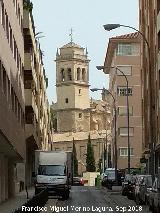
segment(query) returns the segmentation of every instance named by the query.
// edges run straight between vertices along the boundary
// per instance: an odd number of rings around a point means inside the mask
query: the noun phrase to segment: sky
[[[103,87],[108,88],[108,76],[103,73],[103,72],[96,69],[96,65],[103,65],[107,48],[109,38],[120,35],[133,32],[132,30],[122,27],[118,29],[108,32],[104,30],[103,25],[110,23],[117,23],[125,25],[129,25],[138,28],[139,24],[139,13],[138,15],[139,5],[138,0],[78,0],[80,1],[72,0],[32,0],[33,4],[33,13],[36,30],[36,32],[43,32],[39,35],[43,38],[39,39],[43,53],[44,51],[44,64],[49,83],[47,91],[47,96],[50,103],[56,102],[56,89],[55,85],[56,81],[56,69],[54,60],[55,60],[57,48],[61,47],[65,44],[70,42],[70,36],[69,36],[71,28],[73,29],[73,42],[83,47],[88,49],[88,56],[90,60],[89,71],[90,79],[89,77],[90,88],[96,87],[101,88]],[[96,92],[97,93],[89,93],[93,98],[100,99],[100,93]]]

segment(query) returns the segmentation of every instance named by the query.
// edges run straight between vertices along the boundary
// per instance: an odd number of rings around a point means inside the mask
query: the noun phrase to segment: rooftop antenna
[[[69,36],[70,36],[71,42],[72,44],[73,40],[73,29],[71,28]]]

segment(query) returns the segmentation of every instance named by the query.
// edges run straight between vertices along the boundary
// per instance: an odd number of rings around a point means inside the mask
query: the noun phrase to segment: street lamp
[[[119,24],[105,24],[107,25],[103,25],[103,26],[106,31],[110,31],[116,29],[120,27],[124,27],[132,29],[139,33],[143,38],[146,43],[148,47],[150,53],[150,50],[149,43],[144,34],[135,28],[131,26]]]
[[[128,143],[128,174],[130,174],[130,143],[129,128],[130,128],[129,121],[129,92],[128,85],[129,85],[127,76],[125,75],[123,71],[116,66],[110,67],[101,66],[97,66],[95,67],[99,70],[102,70],[107,69],[114,68],[120,72],[122,74],[126,81],[126,87],[127,89],[126,98],[127,114],[127,140],[128,138],[127,143],[128,141],[127,145]]]
[[[112,93],[108,90],[104,88],[103,89],[95,88],[91,88],[93,89],[89,89],[93,92],[98,91],[102,91],[108,93],[106,94],[110,94],[113,100],[114,106],[114,111],[115,115],[114,120],[114,126],[115,136],[114,140],[115,138],[114,142],[115,150],[114,148],[115,158],[115,162],[114,160],[115,168],[115,177],[116,183],[118,183],[118,179],[117,166],[117,142],[116,127],[116,123],[117,119],[116,112],[116,102],[115,98]]]
[[[150,140],[151,146],[151,164],[150,168],[151,170],[151,174],[154,175],[155,171],[154,158],[154,134],[153,132],[154,126],[152,126],[152,123],[154,123],[154,114],[152,112],[152,108],[156,108],[152,105],[153,103],[154,97],[154,92],[152,88],[152,82],[151,80],[153,75],[151,71],[151,52],[149,43],[147,39],[146,38],[145,34],[144,34],[140,31],[137,29],[133,27],[128,25],[116,24],[105,24],[107,25],[103,25],[103,26],[105,30],[110,31],[117,28],[122,27],[124,27],[132,29],[142,36],[143,40],[146,43],[148,51],[148,59],[149,75],[149,80],[150,96],[150,104],[151,102],[150,111],[150,134],[151,140],[153,140],[153,142],[151,141]]]

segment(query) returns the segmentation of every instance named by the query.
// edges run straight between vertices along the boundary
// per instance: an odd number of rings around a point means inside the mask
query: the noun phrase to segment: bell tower
[[[89,87],[89,60],[87,56],[88,55],[87,48],[86,50],[80,46],[76,44],[71,40],[71,42],[61,47],[59,52],[57,48],[56,61],[55,59],[56,65],[56,81],[57,103],[56,109],[57,111],[57,128],[58,132],[69,132],[90,131],[90,110]]]

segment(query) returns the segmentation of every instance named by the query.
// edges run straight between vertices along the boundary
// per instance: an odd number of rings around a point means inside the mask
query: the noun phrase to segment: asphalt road
[[[122,196],[120,192],[116,192],[110,191],[104,188],[99,189],[95,187],[88,187],[74,186],[71,191],[69,199],[64,201],[59,199],[56,203],[57,204],[52,205],[52,200],[49,201],[52,211],[50,212],[60,212],[77,213],[75,212],[83,213],[87,212],[91,213],[93,212],[97,213],[102,212],[131,212],[139,212],[148,213],[149,211],[147,206],[139,206],[132,200],[128,200],[127,197]]]

